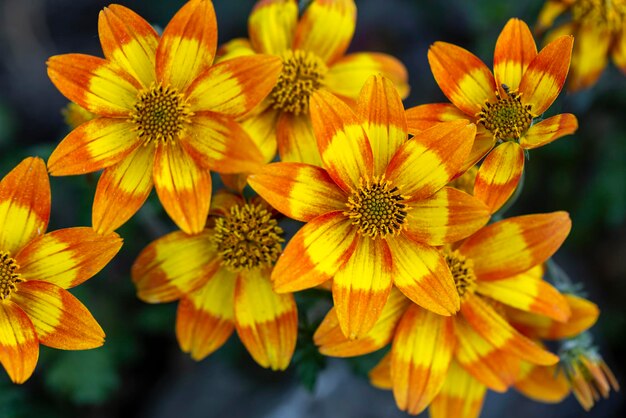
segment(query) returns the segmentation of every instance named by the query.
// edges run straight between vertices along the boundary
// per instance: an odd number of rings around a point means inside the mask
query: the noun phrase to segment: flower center
[[[498,140],[504,140],[519,139],[524,132],[530,127],[533,117],[530,112],[531,106],[522,104],[519,93],[513,92],[509,92],[505,98],[501,97],[498,91],[496,94],[497,100],[494,104],[486,101],[478,115],[478,123],[482,123],[494,136]]]
[[[309,105],[309,99],[312,93],[317,90],[322,86],[322,81],[327,71],[327,67],[319,57],[312,53],[300,50],[293,51],[289,50],[283,55],[283,68],[276,85],[269,96],[274,109],[292,113],[296,115],[303,113],[308,113]]]
[[[573,20],[579,23],[606,29],[613,32],[617,32],[624,26],[624,22],[626,18],[626,0],[578,0],[572,7],[572,16]]]
[[[232,271],[250,270],[259,267],[269,267],[276,261],[281,251],[281,243],[285,241],[281,236],[283,232],[269,211],[262,205],[245,204],[241,206],[236,205],[231,208],[228,216],[217,218],[215,224],[213,240],[217,246],[218,252],[222,259],[222,265]]]
[[[132,121],[135,125],[139,138],[143,139],[145,145],[152,143],[156,143],[160,141],[165,144],[172,142],[183,133],[184,123],[190,123],[190,118],[193,114],[190,110],[182,95],[174,88],[170,86],[164,86],[160,84],[153,84],[150,87],[139,92],[134,108],[131,112],[130,116]]]
[[[476,288],[476,277],[473,268],[473,261],[460,254],[458,250],[452,251],[444,248],[444,258],[450,270],[454,280],[459,297],[463,301],[466,296],[472,294]]]
[[[351,219],[353,224],[359,226],[359,232],[374,238],[378,236],[384,237],[388,234],[399,234],[405,225],[407,216],[406,205],[401,202],[405,200],[396,187],[391,188],[391,183],[383,178],[361,178],[359,188],[350,196],[346,205],[349,209],[343,213]]]
[[[11,258],[8,252],[0,251],[0,299],[4,300],[9,298],[12,292],[16,290],[16,284],[24,281],[17,272],[19,267],[15,259]]]

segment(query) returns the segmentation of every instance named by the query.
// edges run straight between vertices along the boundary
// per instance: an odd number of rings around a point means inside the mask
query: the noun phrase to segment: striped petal
[[[504,84],[510,89],[514,91],[518,88],[523,75],[530,63],[537,55],[537,48],[531,32],[525,22],[516,18],[509,20],[498,37],[495,48],[494,55],[494,74],[497,86],[505,93],[505,89],[501,86]]]
[[[442,91],[453,104],[468,115],[472,117],[479,112],[486,101],[495,99],[496,86],[494,78],[491,72],[483,62],[473,54],[465,49],[445,42],[435,42],[428,51],[428,60],[434,77]]]
[[[152,242],[142,251],[133,264],[131,270],[132,279],[136,287],[138,297],[146,302],[153,303],[169,302],[181,298],[184,294],[194,291],[202,286],[212,277],[220,271],[220,260],[211,241],[210,233],[208,230],[193,236],[187,235],[181,231],[177,231],[164,236]]]
[[[235,291],[235,314],[236,328],[240,339],[256,362],[263,367],[275,370],[285,370],[290,363],[296,344],[298,325],[298,317],[296,304],[292,294],[276,294],[272,288],[268,270],[258,269],[239,274]]]
[[[482,227],[488,222],[490,215],[488,208],[479,200],[468,194],[450,187],[445,187],[428,198],[414,202],[407,207],[406,227],[405,234],[413,240],[435,246],[456,242],[471,235]]]
[[[156,51],[159,40],[158,35],[151,25],[133,11],[121,5],[112,4],[102,10],[99,15],[98,28],[100,41],[105,58],[116,63],[126,72],[142,83],[143,87],[148,87],[155,80],[155,61]]]
[[[153,185],[153,175],[154,149],[150,146],[138,147],[134,152],[115,165],[104,170],[98,182],[92,209],[92,219],[93,227],[99,234],[106,234],[115,230],[125,223],[141,208],[151,192]]]
[[[576,40],[571,59],[571,70],[568,85],[569,91],[578,91],[592,86],[597,82],[608,63],[609,50],[613,37],[610,31],[598,25],[583,24],[578,27],[576,31]]]
[[[550,365],[558,363],[559,357],[543,349],[519,333],[486,302],[478,296],[474,295],[469,295],[461,306],[461,312],[467,321],[479,335],[497,348],[516,356],[521,359],[537,364],[544,365]]]
[[[268,163],[273,160],[277,152],[277,146],[276,127],[280,113],[275,110],[271,107],[267,107],[266,109],[257,113],[253,112],[240,121],[240,124],[260,151],[263,157],[263,162]]]
[[[190,0],[178,11],[168,24],[163,33],[156,52],[156,72],[157,80],[166,85],[170,85],[179,91],[183,91],[194,79],[212,64],[215,56],[217,44],[217,22],[212,2],[208,0]]]
[[[476,164],[491,151],[496,144],[496,140],[491,132],[486,129],[481,123],[477,128],[475,139],[471,150],[467,158],[459,171],[459,172],[463,173],[467,171]]]
[[[298,163],[273,163],[265,166],[258,172],[248,177],[248,184],[274,208],[289,217],[300,221],[307,222],[323,214],[333,211],[340,211],[346,208],[347,198],[342,190],[338,188],[324,169],[310,165]]]
[[[357,98],[363,86],[369,77],[373,75],[380,74],[391,81],[402,98],[406,98],[409,94],[408,75],[406,67],[397,59],[387,54],[371,52],[363,52],[361,53],[354,53],[346,55],[333,63],[326,74],[324,81],[324,86],[334,94],[349,98]]]
[[[447,122],[462,119],[467,119],[468,115],[459,110],[455,105],[447,103],[437,103],[433,104],[426,104],[413,107],[406,110],[406,116],[408,131],[411,135],[415,135],[420,132],[436,125],[442,122]]]
[[[547,403],[560,403],[570,392],[570,385],[562,369],[558,365],[548,366],[537,366],[526,362],[522,362],[521,372],[515,385],[515,389],[527,397],[535,401]]]
[[[322,354],[335,357],[353,357],[371,353],[382,348],[391,342],[398,322],[411,302],[397,289],[392,288],[386,303],[375,325],[367,334],[355,340],[347,339],[340,326],[336,307],[332,308],[328,313],[316,331],[314,337],[314,341]]]
[[[47,60],[48,75],[52,82],[65,97],[93,113],[101,116],[126,118],[136,102],[138,92],[141,88],[141,84],[117,65],[104,59],[82,54],[65,54],[51,57]]]
[[[367,136],[357,117],[345,103],[332,94],[322,90],[317,90],[311,98],[311,118],[321,157],[327,172],[342,189],[347,192],[358,189],[361,179],[372,177],[374,161],[372,150]]]
[[[36,237],[44,234],[47,228],[50,214],[51,199],[50,192],[50,186],[45,164],[40,158],[29,157],[23,160],[0,181],[0,249],[14,254],[30,241]]]
[[[427,311],[413,304],[406,312],[399,323],[392,346],[391,371],[391,377],[393,385],[393,392],[398,408],[411,414],[417,415],[427,407],[443,386],[451,359],[454,345],[454,336],[451,320]]]
[[[35,368],[39,354],[39,346],[36,332],[32,323],[24,311],[10,300],[3,300],[0,304],[0,362],[7,372],[11,380],[15,383],[24,383],[32,374]]]
[[[332,63],[344,55],[352,39],[356,23],[356,6],[353,0],[318,0],[310,3],[298,23],[293,45],[294,50],[298,49],[313,52],[328,64]]]
[[[19,285],[19,291],[12,295],[12,299],[27,314],[33,325],[40,343],[50,347],[67,350],[79,350],[95,348],[103,345],[105,336],[104,332],[87,308],[76,298],[66,290],[54,284],[41,281],[28,281]]]
[[[214,63],[219,63],[236,57],[252,55],[257,54],[247,38],[235,38],[219,46],[216,57]]]
[[[578,129],[578,122],[576,117],[572,114],[560,114],[544,120],[532,126],[520,140],[520,145],[525,149],[532,149],[540,147],[564,136],[572,134]]]
[[[410,140],[405,142],[398,150],[389,163],[385,175],[389,180],[401,190],[402,194],[410,200],[417,200],[427,198],[443,187],[458,174],[459,170],[470,152],[476,131],[476,125],[468,124],[466,120],[459,120],[439,124],[417,134]]]
[[[199,167],[193,159],[180,147],[166,144],[158,146],[156,153],[153,172],[155,189],[164,208],[170,217],[180,229],[190,234],[202,231],[206,223],[209,210],[212,186],[210,172],[206,169]]]
[[[403,143],[407,141],[408,131],[404,108],[400,97],[392,82],[379,74],[368,78],[359,95],[357,115],[367,134],[373,153],[376,157],[374,161],[374,173],[378,176],[382,175],[394,154]]]
[[[429,408],[429,418],[449,418],[453,417],[474,418],[479,418],[486,393],[486,387],[477,381],[453,360],[449,366],[446,379],[439,393],[432,401]]]
[[[188,101],[191,111],[210,111],[235,117],[240,117],[248,113],[260,103],[271,91],[275,85],[282,68],[281,58],[267,55],[255,55],[234,58],[215,65],[206,71],[191,84],[187,93]]]
[[[387,301],[392,285],[392,255],[385,239],[374,240],[366,236],[359,236],[354,252],[346,264],[338,270],[333,278],[333,285],[332,289],[334,304],[341,329],[347,338],[353,340],[365,337],[377,322]]]
[[[48,169],[51,175],[57,176],[82,174],[97,171],[115,164],[131,153],[142,143],[137,134],[134,124],[122,119],[112,118],[96,118],[82,124],[68,134],[64,139],[55,149],[48,160]]]
[[[369,379],[371,384],[375,387],[381,389],[388,390],[392,390],[391,371],[391,352],[388,352],[379,362],[368,374]]]
[[[276,128],[278,152],[280,157],[280,161],[287,162],[301,162],[322,167],[322,160],[315,135],[313,129],[310,116],[305,114],[295,115],[289,113],[283,112],[279,117]]]
[[[612,49],[612,57],[613,61],[618,68],[623,72],[621,73],[626,73],[626,27],[622,25],[622,30],[618,34],[614,42]]]
[[[221,347],[230,336],[235,328],[234,323],[234,297],[236,278],[235,274],[225,269],[219,269],[201,288],[182,297],[178,306],[176,321],[176,336],[182,351],[188,353],[195,361],[200,361]]]
[[[255,5],[248,19],[248,31],[252,45],[256,51],[269,54],[278,55],[291,48],[298,19],[298,5],[296,1],[292,0],[260,0]]]
[[[492,213],[497,212],[509,199],[513,194],[518,185],[522,175],[524,166],[524,150],[516,143],[512,141],[508,141],[501,144],[491,151],[485,159],[480,167],[476,176],[473,195],[477,197],[487,205]]]
[[[550,43],[540,51],[536,58],[531,62],[524,74],[520,83],[519,90],[524,104],[532,106],[530,110],[534,115],[541,115],[554,101],[560,92],[566,79],[569,68],[573,42],[573,36],[563,36]]]
[[[435,313],[448,316],[458,312],[460,303],[459,297],[449,269],[445,261],[437,250],[406,238],[401,235],[392,239],[387,240],[392,252],[393,264],[393,282],[403,294],[417,304]]]
[[[571,227],[571,221],[567,212],[552,212],[554,213],[528,215],[511,218],[492,224],[482,229],[464,242],[459,249],[462,254],[474,260],[474,270],[479,280],[494,280],[506,278],[525,271],[545,261],[555,253],[567,236]]]
[[[15,257],[20,267],[20,274],[24,279],[49,282],[64,289],[70,288],[78,285],[92,277],[107,265],[112,258],[117,254],[122,245],[122,240],[115,232],[104,235],[96,233],[93,229],[86,227],[74,227],[54,231],[39,237],[28,243]]]
[[[314,287],[332,278],[339,269],[344,266],[354,251],[356,242],[356,231],[352,225],[351,221],[340,212],[336,211],[319,216],[310,221],[295,234],[286,247],[275,266],[272,273],[272,279],[276,291],[281,293],[297,291]]]
[[[535,28],[536,33],[542,33],[551,26],[552,26],[556,18],[560,15],[569,7],[572,2],[568,1],[556,0],[547,0],[544,4],[539,14]]]

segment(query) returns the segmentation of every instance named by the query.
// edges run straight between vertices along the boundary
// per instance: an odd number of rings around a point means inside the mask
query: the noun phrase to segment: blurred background
[[[371,388],[365,376],[381,354],[355,360],[322,359],[309,341],[329,299],[308,292],[298,297],[312,324],[303,326],[294,364],[284,373],[268,372],[255,364],[235,336],[216,353],[197,364],[179,350],[174,333],[176,304],[148,305],[136,299],[129,272],[133,260],[150,241],[176,228],[163,212],[154,194],[140,212],[119,231],[126,243],[117,257],[98,275],[73,291],[94,314],[108,335],[103,348],[81,352],[67,352],[41,347],[41,356],[33,377],[22,386],[12,385],[4,371],[0,372],[0,417],[142,417],[146,418],[199,417],[401,417],[390,393]],[[523,192],[509,215],[566,210],[573,216],[573,231],[555,259],[574,280],[583,284],[589,298],[600,306],[602,314],[592,332],[607,363],[624,384],[626,337],[626,177],[626,78],[611,65],[594,88],[580,93],[562,94],[547,114],[575,112],[581,126],[577,133],[530,153]],[[51,55],[76,52],[102,56],[97,34],[97,12],[109,2],[97,0],[0,0],[0,177],[4,175],[26,156],[36,155],[46,159],[67,132],[60,110],[67,102],[48,80],[44,61]],[[532,26],[544,1],[458,0],[357,0],[358,23],[350,51],[382,51],[398,57],[408,68],[412,90],[405,106],[447,101],[433,79],[426,58],[428,46],[436,40],[451,42],[473,51],[491,67],[495,40],[509,17],[520,17]],[[531,402],[513,391],[504,395],[489,393],[482,417],[626,417],[623,394],[613,393],[587,414],[571,396],[558,406]],[[50,230],[90,223],[91,204],[97,180],[95,175],[50,178],[53,196]],[[220,43],[247,34],[247,17],[255,0],[214,0],[218,21]],[[122,2],[162,29],[184,0],[135,0]]]

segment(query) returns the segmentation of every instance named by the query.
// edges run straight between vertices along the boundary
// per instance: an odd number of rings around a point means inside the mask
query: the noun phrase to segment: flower
[[[346,54],[356,26],[356,7],[353,0],[312,0],[302,15],[298,19],[298,2],[294,0],[260,0],[256,4],[248,19],[249,39],[237,39],[228,43],[222,48],[223,60],[235,56],[253,54],[257,52],[279,56],[283,63],[283,69],[268,98],[252,115],[242,122],[252,137],[263,143],[262,147],[268,160],[273,159],[277,148],[281,161],[302,162],[321,166],[321,160],[311,125],[310,108],[310,97],[315,91],[322,90],[331,92],[347,101],[354,102],[361,88],[369,76],[380,73],[391,79],[403,98],[408,95],[407,74],[405,67],[396,59],[386,54],[366,52]]]
[[[212,226],[193,237],[180,231],[171,233],[149,244],[141,253],[133,265],[131,272],[140,299],[150,303],[162,303],[180,299],[177,316],[176,333],[181,349],[196,360],[201,360],[223,345],[235,328],[239,337],[257,363],[266,368],[282,371],[288,366],[295,348],[297,333],[297,308],[292,294],[276,294],[272,289],[270,278],[273,265],[280,253],[283,232],[265,203],[246,202],[241,197],[228,193],[219,193],[212,199]]]
[[[570,72],[568,82],[568,89],[572,91],[582,90],[595,84],[607,65],[609,55],[620,70],[626,74],[626,0],[547,0],[540,13],[536,28],[538,32],[542,32],[552,26],[556,18],[566,11],[570,9],[570,21],[555,28],[547,34],[547,39],[553,39],[558,36],[573,34],[576,40],[574,45]]]
[[[121,248],[122,241],[116,233],[100,235],[90,228],[76,227],[46,233],[50,211],[50,188],[44,161],[38,158],[26,158],[0,181],[0,361],[14,383],[23,383],[32,375],[38,359],[40,343],[47,346],[67,350],[83,350],[101,346],[104,341],[104,332],[85,306],[65,289],[76,286],[93,276],[105,266]]]
[[[333,297],[342,331],[351,339],[363,337],[373,327],[381,313],[393,284],[416,303],[441,315],[451,315],[459,309],[459,299],[450,270],[441,254],[434,247],[459,240],[473,233],[487,222],[489,214],[485,205],[477,199],[455,189],[444,187],[456,174],[469,153],[476,126],[461,120],[437,125],[408,140],[403,105],[393,83],[380,75],[369,78],[361,91],[356,114],[342,101],[330,93],[320,90],[311,97],[311,117],[324,168],[301,163],[285,162],[269,164],[249,177],[249,185],[277,210],[292,218],[306,223],[288,243],[271,276],[277,292],[295,291],[313,287],[333,278]]]
[[[561,114],[539,121],[539,117],[549,108],[560,92],[568,72],[573,40],[571,36],[560,37],[549,44],[538,53],[534,40],[527,25],[518,19],[511,19],[504,27],[495,45],[493,75],[481,60],[463,48],[443,42],[436,42],[431,47],[428,54],[430,66],[436,81],[452,104],[443,103],[422,105],[407,110],[407,120],[410,133],[416,133],[438,122],[459,119],[469,119],[478,125],[477,134],[472,151],[463,168],[469,168],[487,154],[477,175],[474,195],[487,203],[493,214],[506,202],[518,185],[524,166],[524,151],[537,148],[576,131],[577,127],[576,117],[571,114]]]
[[[204,228],[209,209],[212,185],[209,169],[228,172],[250,171],[263,162],[262,154],[234,119],[250,110],[270,92],[280,72],[281,64],[279,58],[266,56],[243,57],[212,66],[217,40],[217,27],[212,3],[208,0],[191,0],[180,9],[165,29],[161,38],[145,20],[124,6],[112,5],[102,10],[99,17],[99,36],[106,59],[80,54],[69,54],[50,57],[48,64],[48,74],[53,83],[66,97],[99,117],[77,127],[55,149],[47,163],[51,175],[70,175],[104,170],[98,184],[94,200],[92,217],[95,230],[102,233],[116,229],[128,220],[143,204],[154,185],[165,210],[180,228],[189,233],[200,232]]]

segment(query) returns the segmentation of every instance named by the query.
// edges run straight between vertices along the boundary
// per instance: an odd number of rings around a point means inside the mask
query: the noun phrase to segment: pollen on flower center
[[[322,86],[322,82],[327,70],[325,63],[317,56],[310,52],[299,50],[294,51],[288,50],[283,57],[283,68],[276,85],[269,96],[274,109],[292,113],[296,115],[303,113],[308,113],[309,105],[309,99],[313,92],[317,90]]]
[[[443,254],[446,262],[450,270],[454,280],[459,297],[462,300],[468,295],[472,294],[476,287],[476,279],[473,267],[473,261],[460,254],[458,250],[450,251],[446,249]]]
[[[496,92],[497,101],[493,103],[486,101],[478,115],[478,122],[484,125],[494,136],[497,140],[506,140],[519,139],[526,130],[530,127],[533,117],[530,111],[532,106],[522,104],[519,93],[509,92],[505,98],[500,96],[499,92]]]
[[[138,133],[139,138],[143,139],[145,145],[161,141],[163,143],[170,143],[180,136],[184,128],[184,124],[190,122],[190,117],[194,114],[189,110],[189,106],[185,101],[184,97],[174,88],[170,86],[164,86],[160,84],[153,84],[148,88],[141,91],[137,96],[137,100],[131,113],[130,117]]]
[[[9,298],[11,294],[16,288],[16,284],[24,281],[17,272],[19,267],[15,259],[11,258],[8,252],[0,251],[0,299],[4,300]]]
[[[626,17],[626,0],[577,0],[572,7],[572,17],[574,21],[588,25],[607,29],[614,32],[619,31],[624,25]]]
[[[269,211],[262,205],[245,204],[240,206],[236,205],[231,208],[227,217],[216,218],[213,240],[222,259],[222,265],[232,271],[250,270],[259,267],[269,267],[276,261],[281,251],[281,243],[285,241],[281,236],[283,232]]]
[[[389,234],[399,234],[406,225],[406,205],[402,202],[406,199],[400,193],[397,187],[391,187],[391,182],[383,178],[361,178],[359,188],[350,196],[346,205],[349,209],[343,213],[350,218],[359,228],[359,232],[374,238],[379,236],[384,237]]]

